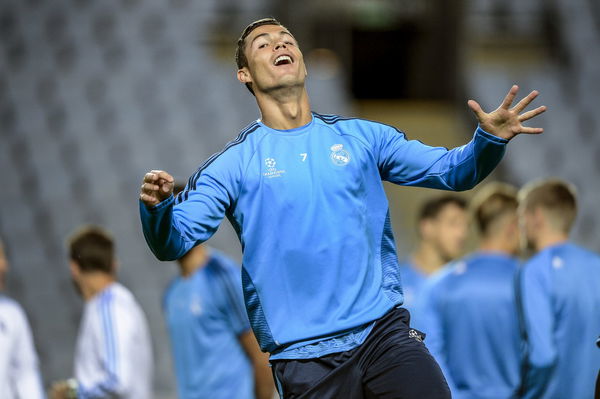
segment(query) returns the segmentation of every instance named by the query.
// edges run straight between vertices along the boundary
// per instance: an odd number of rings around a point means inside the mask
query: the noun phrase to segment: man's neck
[[[535,241],[535,247],[537,251],[540,251],[551,246],[566,242],[568,239],[568,234],[561,232],[552,231],[548,231],[540,234]]]
[[[512,240],[505,239],[504,237],[486,237],[481,240],[479,247],[480,251],[484,252],[488,252],[501,253],[511,256],[517,255],[518,249],[516,246],[512,244]]]
[[[185,278],[189,277],[197,270],[207,264],[209,256],[208,250],[204,246],[200,245],[195,247],[186,253],[183,257],[178,260],[178,264],[180,269],[180,274]]]
[[[446,261],[430,244],[422,242],[412,256],[413,262],[417,269],[426,275],[430,275],[440,269],[446,262]]]
[[[268,93],[256,92],[256,98],[261,114],[262,122],[268,127],[279,130],[287,130],[297,128],[305,125],[311,122],[312,117],[308,95],[304,87],[281,88]]]
[[[81,286],[80,285],[82,296],[86,302],[90,300],[105,289],[116,281],[115,276],[106,273],[100,272],[89,272],[82,275]]]

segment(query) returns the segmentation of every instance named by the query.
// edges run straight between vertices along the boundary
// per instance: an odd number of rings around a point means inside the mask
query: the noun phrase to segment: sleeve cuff
[[[506,144],[510,141],[509,140],[493,135],[489,133],[484,130],[479,126],[478,126],[475,134],[483,137],[489,141],[491,141],[500,144]]]
[[[165,208],[173,204],[174,202],[174,196],[171,194],[168,198],[157,204],[151,207],[146,207],[146,209],[149,213],[153,214],[154,213],[158,213]]]

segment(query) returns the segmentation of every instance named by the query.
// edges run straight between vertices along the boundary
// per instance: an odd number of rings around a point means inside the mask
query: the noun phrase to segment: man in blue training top
[[[462,198],[452,193],[432,198],[423,203],[420,209],[417,221],[418,241],[416,248],[410,258],[400,263],[399,267],[401,278],[403,294],[403,307],[411,312],[411,326],[420,329],[418,318],[418,311],[415,307],[417,298],[428,277],[438,271],[446,264],[455,259],[462,254],[468,231],[467,202]]]
[[[519,277],[520,303],[524,320],[524,335],[527,351],[524,367],[523,398],[549,399],[576,398],[593,398],[595,379],[600,366],[600,352],[595,345],[600,329],[600,256],[580,247],[569,241],[569,233],[576,216],[576,196],[574,188],[568,183],[560,180],[549,179],[528,184],[519,193],[519,211],[522,225],[527,244],[537,252],[523,267]]]
[[[514,398],[520,384],[520,348],[519,325],[514,289],[515,276],[518,268],[518,261],[515,257],[520,247],[517,211],[518,205],[516,188],[498,183],[491,183],[478,192],[472,202],[473,215],[481,237],[478,251],[450,264],[427,282],[420,298],[422,326],[427,335],[428,348],[441,366],[455,399],[475,399],[484,398],[505,399]]]
[[[237,51],[238,77],[254,94],[262,116],[222,150],[203,163],[177,198],[172,197],[173,179],[166,171],[155,170],[145,174],[140,195],[140,212],[146,242],[160,260],[177,259],[193,247],[210,238],[226,215],[237,231],[243,250],[242,284],[249,319],[262,350],[270,353],[276,385],[284,398],[375,398],[379,397],[446,398],[450,395],[442,374],[419,337],[409,332],[407,310],[401,309],[402,293],[394,242],[382,179],[398,184],[454,190],[471,189],[499,163],[509,139],[520,133],[542,133],[542,128],[523,127],[521,123],[543,112],[545,107],[521,113],[538,94],[534,91],[510,109],[518,89],[515,85],[497,110],[486,114],[475,101],[468,102],[480,121],[472,142],[450,151],[407,140],[404,134],[390,126],[358,119],[312,113],[304,83],[307,73],[302,54],[293,35],[273,18],[250,23],[239,38]]]
[[[207,248],[203,245],[197,245],[178,260],[180,275],[173,280],[165,292],[163,306],[174,360],[179,399],[209,398],[214,399],[271,399],[275,393],[267,356],[262,353],[251,330],[244,306],[241,287],[240,268],[233,261],[216,251]],[[175,192],[183,191],[183,187],[176,186]]]

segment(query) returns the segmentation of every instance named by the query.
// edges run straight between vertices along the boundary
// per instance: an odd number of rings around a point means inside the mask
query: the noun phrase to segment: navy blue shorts
[[[450,399],[451,395],[448,386],[440,368],[423,343],[424,334],[409,327],[410,316],[408,310],[401,308],[395,308],[378,320],[364,343],[353,350],[324,356],[319,358],[295,360],[275,360],[271,361],[274,378],[282,399],[370,399],[374,398],[389,399]]]

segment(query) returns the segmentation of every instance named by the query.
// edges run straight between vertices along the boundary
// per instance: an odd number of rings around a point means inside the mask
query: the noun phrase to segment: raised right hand
[[[174,180],[172,176],[165,171],[157,170],[153,170],[145,174],[141,187],[140,196],[141,201],[148,207],[156,205],[166,199],[172,194],[174,186]]]

